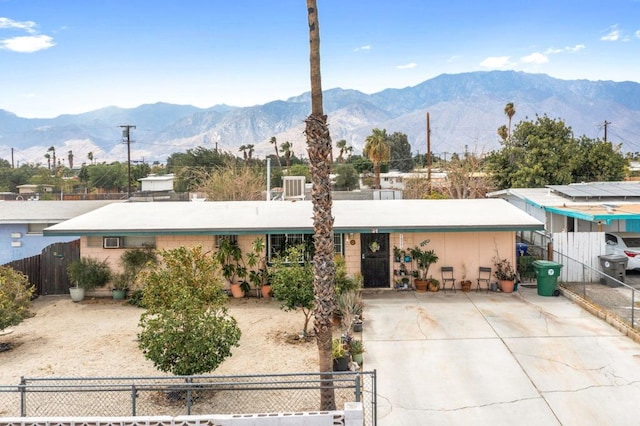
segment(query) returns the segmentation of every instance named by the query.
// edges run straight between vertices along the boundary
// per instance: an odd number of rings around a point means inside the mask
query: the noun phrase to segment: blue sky
[[[47,117],[85,112],[108,106],[133,107],[146,103],[165,102],[208,107],[219,104],[247,106],[295,96],[309,90],[307,17],[305,0],[126,0],[0,0],[0,108],[24,117]],[[357,89],[366,93],[415,85],[441,74],[506,69],[547,74],[557,78],[640,82],[640,0],[394,0],[319,0],[323,88]]]

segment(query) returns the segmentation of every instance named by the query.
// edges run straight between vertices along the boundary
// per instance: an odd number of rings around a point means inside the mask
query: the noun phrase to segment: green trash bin
[[[561,269],[563,265],[552,261],[540,260],[533,261],[533,266],[535,270],[537,279],[537,294],[543,296],[551,296],[558,295],[557,286],[557,280]]]

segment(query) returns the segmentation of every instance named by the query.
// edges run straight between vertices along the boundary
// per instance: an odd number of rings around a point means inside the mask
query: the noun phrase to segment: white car
[[[640,270],[640,233],[605,233],[606,250],[606,254],[610,254],[625,255],[628,260],[626,270]]]

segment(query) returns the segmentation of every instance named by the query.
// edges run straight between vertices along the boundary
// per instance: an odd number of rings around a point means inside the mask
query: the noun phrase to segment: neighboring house
[[[446,173],[436,169],[432,170],[430,174],[424,169],[406,173],[395,170],[391,170],[385,173],[380,173],[380,185],[382,189],[404,190],[406,181],[410,179],[427,179],[430,177],[434,186],[438,186],[443,185],[447,177]],[[361,188],[367,187],[362,180],[367,177],[372,178],[374,176],[370,173],[369,173],[359,175],[359,184]]]
[[[545,223],[545,231],[549,234],[561,232],[640,232],[640,182],[606,182],[602,183],[585,183],[565,185],[549,185],[544,188],[515,188],[489,193],[487,197],[504,199],[532,216]]]
[[[78,239],[78,235],[56,236],[43,236],[43,228],[68,220],[114,202],[112,201],[0,201],[0,265],[16,260],[40,254],[45,247],[55,242],[66,242]]]
[[[429,270],[432,277],[440,279],[440,266],[453,266],[457,279],[461,279],[463,268],[467,271],[467,279],[475,280],[479,266],[492,266],[495,255],[515,261],[515,232],[541,230],[544,224],[505,201],[493,199],[470,200],[370,200],[364,201],[342,200],[333,202],[335,252],[345,257],[348,273],[362,273],[365,287],[389,288],[393,286],[393,270],[399,266],[393,264],[393,247],[407,248],[418,245],[426,239],[431,240],[427,248],[434,249],[440,260]],[[215,250],[220,237],[235,239],[244,251],[248,251],[255,237],[265,237],[268,259],[288,245],[302,242],[311,238],[313,233],[312,201],[238,201],[230,202],[120,203],[110,205],[45,229],[46,236],[81,236],[81,255],[106,259],[117,269],[121,249],[151,245],[159,249],[169,249],[181,246],[201,245],[208,250]]]

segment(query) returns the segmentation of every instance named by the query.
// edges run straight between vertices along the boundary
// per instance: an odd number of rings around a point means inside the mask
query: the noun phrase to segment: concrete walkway
[[[365,294],[365,370],[378,370],[378,425],[579,425],[640,425],[640,345],[563,297],[541,297],[534,289],[520,287],[520,291],[512,294],[492,293],[424,293],[385,291]]]

